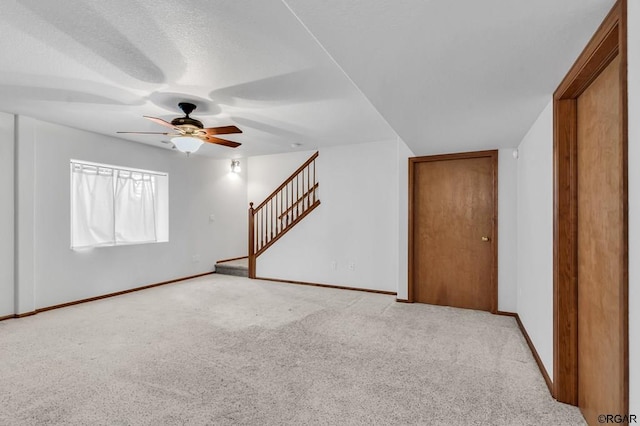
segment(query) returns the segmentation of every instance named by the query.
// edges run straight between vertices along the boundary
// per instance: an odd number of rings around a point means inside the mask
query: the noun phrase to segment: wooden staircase
[[[249,232],[248,251],[248,256],[244,257],[221,260],[216,263],[215,272],[221,274],[256,278],[256,259],[319,205],[318,190],[319,185],[317,181],[315,160],[319,156],[317,151],[260,204],[255,209],[252,201],[250,205],[248,219]]]
[[[318,197],[318,186],[315,161],[318,155],[317,151],[261,203],[255,209],[253,202],[250,203],[248,219],[248,278],[256,278],[256,259],[319,205],[320,201]]]

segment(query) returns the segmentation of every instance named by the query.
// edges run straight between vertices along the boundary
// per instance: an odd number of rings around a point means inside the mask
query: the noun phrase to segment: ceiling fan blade
[[[211,136],[208,136],[202,139],[205,141],[210,143],[217,144],[233,148],[236,148],[242,144],[240,143],[239,143]]]
[[[220,135],[227,134],[242,133],[242,130],[237,127],[233,125],[229,126],[216,127],[208,128],[204,128],[200,130],[207,134],[205,135]]]
[[[177,130],[178,128],[175,127],[175,126],[168,122],[162,119],[154,117],[148,116],[142,116],[145,118],[157,124]]]
[[[124,134],[149,134],[164,135],[179,136],[182,134],[174,134],[166,132],[135,132],[123,131],[119,131],[115,133]]]

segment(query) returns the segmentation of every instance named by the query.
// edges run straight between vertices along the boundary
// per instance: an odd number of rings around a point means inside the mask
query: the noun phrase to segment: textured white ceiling
[[[20,114],[109,135],[119,130],[162,131],[156,124],[143,119],[142,114],[169,119],[180,115],[176,103],[187,100],[199,106],[193,115],[207,126],[238,125],[245,133],[227,137],[244,144],[236,150],[207,144],[197,153],[218,157],[244,156],[289,151],[295,142],[301,149],[395,138],[397,132],[417,154],[515,146],[545,105],[551,93],[614,0],[488,0],[484,1],[416,0],[391,1],[377,0],[286,0],[113,0],[100,2],[88,0],[17,0],[3,2],[0,25],[0,110]],[[165,147],[158,136],[130,136],[130,140]]]
[[[421,0],[327,0],[320,2],[305,0],[284,0],[293,11],[373,104],[416,155],[516,146],[548,102],[552,93],[615,1],[611,0],[488,0],[481,1]]]
[[[39,0],[17,0],[3,3],[0,24],[0,110],[21,114],[113,136],[116,131],[165,131],[162,127],[143,119],[143,114],[169,119],[182,115],[177,106],[178,101],[190,100],[198,106],[193,115],[207,126],[238,125],[245,133],[227,137],[243,144],[238,150],[206,144],[197,154],[225,157],[254,155],[291,150],[291,144],[301,144],[298,149],[312,149],[320,146],[364,142],[397,137],[394,132],[280,0],[209,1],[205,0],[113,0],[101,2],[82,0],[45,1]],[[164,147],[161,136],[127,136],[128,139]]]

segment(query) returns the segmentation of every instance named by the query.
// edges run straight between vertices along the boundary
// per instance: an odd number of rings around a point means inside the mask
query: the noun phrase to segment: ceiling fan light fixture
[[[204,142],[199,138],[188,136],[181,136],[179,137],[175,137],[171,139],[172,142],[176,147],[179,151],[189,154],[197,151]]]

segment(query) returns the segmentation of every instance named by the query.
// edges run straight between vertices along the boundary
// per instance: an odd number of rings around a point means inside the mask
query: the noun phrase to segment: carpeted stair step
[[[226,261],[220,261],[216,263],[215,268],[215,272],[219,274],[230,275],[235,276],[248,277],[248,258],[241,258],[243,259],[238,259]]]

